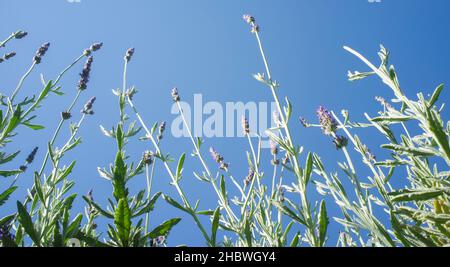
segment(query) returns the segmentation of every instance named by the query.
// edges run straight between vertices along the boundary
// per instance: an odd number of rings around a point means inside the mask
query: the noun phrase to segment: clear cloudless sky
[[[128,83],[140,89],[134,100],[148,124],[164,120],[168,122],[168,130],[163,142],[164,150],[175,156],[192,150],[189,139],[173,137],[170,133],[170,125],[175,116],[171,114],[170,88],[177,86],[184,101],[192,102],[194,93],[202,93],[204,102],[271,101],[270,91],[252,78],[252,74],[265,71],[256,42],[242,18],[242,14],[249,13],[255,16],[261,28],[261,34],[274,78],[281,84],[279,92],[283,97],[288,95],[295,108],[291,125],[295,142],[304,146],[305,151],[315,151],[321,156],[330,171],[338,170],[337,161],[343,160],[343,155],[334,148],[329,138],[322,135],[320,129],[305,129],[299,125],[297,118],[303,116],[316,123],[315,110],[321,104],[333,110],[349,109],[354,120],[364,121],[364,111],[374,116],[379,108],[373,97],[380,95],[390,100],[391,92],[376,77],[354,83],[347,82],[347,70],[368,70],[361,62],[343,50],[344,45],[352,46],[378,65],[377,51],[382,43],[392,52],[391,62],[396,66],[404,91],[413,98],[420,89],[427,95],[440,83],[449,83],[450,57],[450,0],[382,0],[378,4],[365,0],[269,0],[226,1],[196,0],[186,1],[82,0],[78,3],[66,0],[12,1],[0,0],[0,36],[4,39],[12,32],[20,28],[30,33],[24,40],[13,40],[0,52],[17,51],[16,57],[0,65],[0,91],[8,96],[32,61],[35,50],[44,42],[51,42],[49,51],[35,71],[25,83],[20,96],[36,93],[40,88],[39,73],[51,80],[93,42],[103,41],[104,47],[95,53],[90,82],[75,110],[79,110],[89,97],[96,96],[95,115],[88,118],[80,131],[83,143],[65,156],[67,161],[78,160],[72,178],[76,183],[72,191],[83,195],[93,188],[95,200],[105,206],[111,194],[111,184],[98,176],[97,166],[106,167],[114,160],[115,148],[113,141],[102,134],[99,125],[109,128],[118,121],[117,99],[110,90],[121,86],[124,53],[127,48],[135,47],[136,51],[128,70]],[[35,145],[40,148],[35,162],[18,183],[20,188],[0,211],[0,217],[15,209],[15,201],[24,199],[28,187],[32,185],[32,172],[39,168],[45,154],[46,145],[59,120],[61,111],[68,106],[76,91],[76,86],[83,63],[75,66],[61,81],[62,89],[66,94],[60,97],[53,95],[47,99],[35,122],[47,126],[44,130],[36,132],[20,126],[14,143],[9,144],[6,150],[10,152],[19,149],[23,151],[13,166],[19,165]],[[192,219],[160,200],[150,220],[153,227],[170,217],[181,217],[182,221],[173,230],[167,243],[172,246],[182,244],[202,246],[204,242]],[[205,140],[204,150],[213,145],[230,163],[230,167],[236,179],[244,179],[247,173],[245,151],[248,146],[245,138],[210,138]],[[213,208],[217,201],[211,187],[196,180],[191,174],[202,167],[195,158],[188,158],[186,163],[182,185],[193,204],[198,198],[202,209]],[[372,129],[357,132],[379,158],[388,157],[379,147],[385,140]],[[169,178],[159,164],[153,186],[155,191],[162,191],[178,199],[176,192],[169,184]],[[144,150],[150,148],[149,144],[133,139],[127,148],[130,159],[138,160]],[[145,177],[141,175],[132,181],[131,189],[134,193],[145,187]],[[340,226],[332,220],[328,245],[334,245]],[[340,216],[338,209],[331,199],[327,198],[331,216]],[[84,202],[78,197],[74,208],[74,212],[83,212]],[[56,144],[61,145],[68,136],[67,124]],[[405,180],[405,176],[398,175],[392,183],[399,188]],[[9,185],[11,178],[0,180],[1,190]],[[311,187],[311,201],[318,200],[315,188]],[[447,103],[450,94],[445,90],[440,100]],[[272,173],[267,155],[265,173]],[[292,177],[287,177],[287,183],[293,182]],[[208,157],[208,163],[214,166],[214,162]],[[443,118],[450,119],[446,110]],[[73,121],[79,117],[75,111]]]

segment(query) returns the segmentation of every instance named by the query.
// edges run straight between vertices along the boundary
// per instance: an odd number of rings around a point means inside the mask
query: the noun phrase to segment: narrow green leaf
[[[21,226],[23,227],[25,231],[29,236],[35,244],[35,245],[40,246],[40,240],[39,236],[34,227],[33,222],[31,217],[28,213],[25,207],[18,200],[17,202],[18,216],[18,220]]]
[[[14,219],[16,215],[14,214],[10,214],[12,215],[8,215],[4,217],[1,219],[0,220],[0,228],[7,224],[8,224]]]
[[[217,231],[219,226],[220,212],[220,207],[217,207],[215,211],[214,212],[212,223],[211,240],[212,245],[215,246],[216,246],[216,241]]]
[[[186,154],[184,152],[180,157],[178,163],[176,172],[176,176],[177,180],[180,180],[181,178],[181,174],[182,172]]]
[[[156,238],[160,236],[167,236],[172,228],[177,224],[178,224],[181,219],[182,218],[172,218],[174,219],[170,219],[164,222],[152,230],[148,235],[149,238]]]
[[[246,217],[244,223],[244,235],[246,239],[248,248],[249,247],[252,247],[252,232],[251,223],[250,219]]]
[[[28,123],[24,123],[22,124],[32,129],[33,130],[40,130],[45,129],[45,127],[41,125],[37,125]]]
[[[154,206],[157,200],[162,193],[161,192],[157,192],[149,201],[144,207],[134,214],[133,214],[132,218],[137,217],[143,214],[148,213],[154,209]]]
[[[35,101],[38,102],[39,102],[43,100],[47,95],[52,87],[52,81],[49,81],[44,88],[40,93],[40,94],[37,100]]]
[[[15,158],[20,152],[21,151],[16,151],[18,152],[15,152],[6,156],[5,157],[4,153],[0,153],[1,157],[0,158],[0,165],[9,162]]]
[[[127,191],[125,185],[126,179],[126,172],[127,170],[123,159],[123,155],[121,151],[118,151],[116,155],[114,170],[113,177],[113,194],[117,201],[128,196]]]
[[[312,156],[313,155],[309,152],[307,156],[305,167],[304,176],[304,184],[307,185],[310,179],[313,167],[312,169],[313,163]]]
[[[414,156],[425,156],[423,157],[432,156],[436,156],[437,153],[434,151],[430,149],[423,148],[407,147],[399,145],[393,144],[386,144],[381,146],[383,148],[396,151],[397,152],[410,154]]]
[[[329,219],[327,214],[326,205],[324,200],[321,201],[321,202],[319,214],[320,214],[319,219],[319,238],[320,246],[324,246],[325,244],[326,235],[329,222]]]
[[[428,102],[428,106],[431,107],[436,103],[441,93],[444,88],[444,84],[440,84],[435,90],[432,95]]]
[[[60,225],[58,221],[56,219],[55,225],[53,231],[53,247],[63,247],[64,245],[63,237],[62,236],[60,230]]]
[[[300,233],[298,232],[294,237],[291,242],[290,245],[290,247],[297,247],[299,242]]]
[[[197,211],[196,213],[200,215],[204,215],[211,216],[213,215],[215,211],[213,210],[203,210],[201,211]]]
[[[0,194],[0,206],[1,206],[8,200],[10,196],[17,188],[16,186],[12,187],[11,187],[6,190]]]
[[[113,219],[114,217],[114,215],[107,211],[103,209],[96,203],[92,201],[85,196],[83,196],[83,198],[87,203],[91,205],[102,215],[108,218]]]
[[[170,197],[166,195],[163,195],[163,199],[171,205],[174,206],[174,207],[186,212],[190,213],[190,211],[179,203]]]
[[[0,170],[0,176],[7,177],[18,174],[24,172],[20,170]]]
[[[117,127],[116,136],[116,138],[118,149],[119,150],[121,151],[123,147],[123,144],[124,136],[122,128],[122,124],[119,123]]]
[[[115,212],[114,219],[114,223],[117,230],[118,236],[120,239],[123,246],[126,247],[128,246],[130,234],[131,224],[131,219],[130,212],[126,198],[121,198],[118,203]]]
[[[45,205],[46,201],[42,188],[41,181],[38,173],[36,172],[35,171],[34,178],[34,184],[36,191],[37,194],[42,203]]]
[[[441,196],[444,192],[443,190],[439,189],[416,189],[412,190],[408,189],[404,189],[406,190],[402,190],[389,193],[388,195],[393,196],[390,201],[396,202],[417,201],[424,201],[436,198],[436,197]]]
[[[83,218],[82,214],[78,214],[75,218],[66,229],[64,234],[65,238],[70,238],[74,237],[79,230],[80,228],[81,222]]]

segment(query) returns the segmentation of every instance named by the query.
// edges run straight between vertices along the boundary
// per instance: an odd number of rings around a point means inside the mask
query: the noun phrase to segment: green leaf
[[[116,139],[118,148],[118,150],[122,150],[123,146],[124,135],[123,132],[122,128],[122,124],[119,123],[117,127],[116,135]]]
[[[17,188],[16,186],[12,187],[11,187],[6,190],[0,194],[0,206],[1,206],[8,200],[10,196]]]
[[[282,212],[286,215],[300,223],[306,226],[306,224],[305,220],[300,217],[293,211],[288,207],[283,205],[279,202],[273,202],[274,206],[276,207]]]
[[[149,201],[145,206],[132,216],[132,218],[139,216],[143,214],[148,213],[154,209],[154,206],[157,200],[162,193],[161,192],[157,192]]]
[[[15,214],[11,214],[11,215],[6,216],[1,219],[0,220],[0,228],[7,224],[8,224],[14,219],[16,215]]]
[[[78,232],[75,237],[81,241],[85,242],[88,246],[93,247],[108,247],[110,246],[104,243],[103,243],[95,238],[92,237],[87,235],[81,231],[78,231]]]
[[[413,117],[407,116],[380,116],[378,117],[372,118],[371,121],[376,122],[403,122],[408,121],[413,119]]]
[[[55,165],[57,158],[56,160],[55,154],[53,150],[52,146],[50,142],[47,143],[48,151],[49,155],[51,160],[52,160],[53,164]]]
[[[395,191],[387,194],[391,196],[392,196],[391,201],[395,202],[416,201],[424,201],[436,198],[436,197],[440,196],[445,192],[441,189],[406,189],[404,190]]]
[[[392,226],[394,235],[400,240],[405,247],[409,247],[412,245],[404,235],[405,226],[398,220],[392,212],[390,212],[390,219]]]
[[[74,236],[75,236],[79,229],[83,218],[82,214],[78,214],[75,218],[65,230],[64,236],[66,237],[64,238],[70,238]]]
[[[14,240],[9,237],[11,236],[6,235],[2,235],[1,239],[0,239],[2,243],[2,247],[18,247]]]
[[[445,155],[446,164],[450,166],[450,144],[446,134],[442,125],[438,117],[434,112],[429,109],[426,109],[427,119],[429,131],[434,135],[434,139],[438,144],[440,148]]]
[[[436,152],[430,149],[422,148],[407,147],[399,145],[393,144],[387,144],[380,146],[383,148],[396,151],[397,152],[410,154],[414,156],[425,156],[423,157],[432,156],[436,156]]]
[[[7,126],[2,134],[2,138],[6,137],[16,128],[20,121],[20,119],[22,112],[20,107],[19,105],[15,111],[14,111],[13,115],[10,119],[7,125]]]
[[[113,175],[113,184],[114,190],[113,194],[117,201],[119,201],[119,199],[126,198],[128,194],[125,185],[126,180],[125,179],[127,170],[123,159],[123,155],[121,151],[118,151],[116,155],[114,170]]]
[[[326,205],[324,200],[321,201],[321,202],[319,214],[320,214],[319,219],[319,238],[320,246],[324,246],[325,244],[326,235],[329,222],[329,219],[327,214]]]
[[[118,203],[115,211],[114,218],[114,223],[116,227],[118,235],[121,241],[123,246],[127,248],[129,240],[131,225],[131,219],[130,212],[126,198],[121,198]]]
[[[290,244],[290,247],[297,247],[299,242],[300,233],[297,233],[292,240]]]
[[[179,203],[170,197],[166,195],[163,195],[163,199],[171,205],[174,206],[174,207],[179,209],[188,213],[192,212],[191,211],[183,206]]]
[[[180,180],[181,178],[181,174],[182,172],[185,159],[185,153],[183,153],[180,157],[178,163],[176,172],[176,176],[177,180]]]
[[[286,246],[283,244],[285,244],[287,237],[292,227],[295,223],[294,221],[290,221],[288,225],[287,225],[283,234],[281,238],[282,243],[281,241],[280,243],[281,245],[279,246]]]
[[[28,123],[24,123],[22,124],[34,130],[38,130],[45,129],[45,127],[41,125],[36,125]]]
[[[247,243],[248,247],[252,247],[252,236],[251,221],[246,216],[244,223],[244,233]]]
[[[311,153],[309,152],[307,156],[307,158],[305,166],[304,177],[304,181],[305,185],[307,185],[310,179],[312,171],[313,167],[312,169],[313,162]]]
[[[38,102],[39,102],[43,100],[47,95],[52,87],[52,81],[49,81],[42,91],[41,92],[37,100],[35,101]]]
[[[20,152],[21,151],[16,151],[18,152],[15,152],[6,156],[5,155],[4,153],[0,153],[0,165],[9,162],[15,158]]]
[[[221,175],[220,181],[220,185],[221,193],[225,201],[226,201],[227,197],[227,193],[226,188],[225,180],[223,175]]]
[[[164,222],[152,230],[148,235],[149,238],[156,238],[160,236],[167,236],[172,228],[177,224],[178,224],[181,219],[182,218],[172,218]]]
[[[215,211],[213,210],[203,210],[201,211],[197,211],[196,213],[200,215],[204,215],[211,216],[213,215]]]
[[[0,176],[7,177],[18,174],[24,172],[20,170],[0,170]]]
[[[64,169],[64,170],[60,176],[59,175],[58,180],[61,180],[65,178],[71,173],[74,166],[76,162],[77,161],[72,161],[68,167]]]
[[[45,207],[46,200],[43,192],[40,178],[38,173],[36,172],[35,171],[34,178],[34,187],[35,185],[36,192],[39,198],[44,205]]]
[[[33,222],[31,217],[24,206],[18,200],[17,202],[18,216],[18,220],[20,224],[24,229],[25,231],[30,237],[34,243],[38,246],[40,246],[40,238],[33,225]]]
[[[285,113],[286,117],[286,123],[290,120],[292,113],[292,105],[290,101],[289,101],[287,97],[285,97],[285,99],[287,106],[288,107],[284,108]]]
[[[215,246],[216,246],[216,241],[217,231],[219,226],[220,212],[220,207],[217,207],[215,211],[214,212],[212,223],[211,240],[212,245]]]
[[[348,74],[348,79],[349,81],[353,81],[360,80],[375,74],[375,72],[365,72],[361,73],[356,71],[353,73],[349,71]]]
[[[114,215],[107,211],[103,209],[96,203],[92,201],[85,196],[83,196],[83,198],[87,203],[91,205],[102,215],[108,218],[113,219],[114,217]]]
[[[55,225],[53,231],[53,247],[64,247],[64,243],[63,238],[60,232],[60,225],[58,221],[56,219]]]
[[[428,106],[431,107],[435,104],[439,97],[441,93],[444,88],[444,84],[440,84],[435,90],[432,95],[428,102]]]

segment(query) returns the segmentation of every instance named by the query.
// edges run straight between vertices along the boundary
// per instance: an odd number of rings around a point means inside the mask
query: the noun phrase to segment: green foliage
[[[382,45],[378,54],[381,61],[378,68],[352,48],[344,47],[370,68],[363,72],[348,72],[349,81],[359,81],[370,76],[378,76],[393,94],[392,102],[376,97],[382,108],[376,115],[365,114],[366,122],[351,121],[349,111],[343,110],[340,117],[333,112],[322,112],[328,127],[301,122],[307,127],[321,127],[343,154],[336,164],[325,165],[316,153],[310,152],[303,154],[303,148],[295,142],[289,125],[295,109],[288,97],[281,104],[279,94],[281,87],[272,77],[255,19],[246,17],[255,36],[266,72],[254,75],[276,104],[275,127],[265,130],[271,141],[271,165],[263,163],[261,138],[243,125],[249,148],[245,152],[248,164],[248,176],[240,181],[235,179],[225,158],[211,147],[210,151],[217,166],[211,167],[204,157],[204,141],[193,136],[180,104],[178,90],[171,92],[189,134],[194,152],[175,157],[163,152],[162,141],[165,123],[155,123],[148,128],[132,99],[138,93],[135,87],[126,88],[127,67],[131,56],[129,50],[125,58],[123,87],[112,91],[118,100],[119,122],[109,130],[99,126],[104,135],[114,140],[115,152],[109,167],[97,168],[99,175],[110,183],[112,192],[105,207],[94,200],[92,191],[82,197],[86,204],[84,214],[71,214],[78,194],[69,194],[74,185],[71,175],[76,168],[76,160],[69,160],[69,165],[63,165],[63,161],[81,142],[78,132],[87,115],[92,115],[92,102],[85,105],[78,123],[69,125],[70,135],[65,142],[57,146],[59,134],[84,89],[79,90],[62,117],[51,139],[47,142],[46,153],[39,171],[34,172],[33,184],[23,202],[17,201],[17,211],[0,219],[1,246],[40,246],[63,247],[80,240],[80,246],[111,247],[142,247],[165,246],[172,229],[182,220],[178,216],[157,224],[153,213],[160,196],[176,212],[183,212],[190,216],[208,246],[330,246],[328,228],[331,222],[342,226],[338,239],[337,246],[450,246],[450,123],[442,120],[443,106],[437,107],[444,85],[439,84],[427,100],[420,91],[415,99],[408,98],[401,88],[397,72],[389,62],[389,52]],[[58,96],[64,95],[58,84],[63,75],[79,61],[94,51],[90,47],[53,80],[46,81],[42,77],[42,90],[16,103],[15,98],[36,63],[23,75],[11,96],[0,95],[0,175],[4,181],[14,177],[10,186],[0,192],[0,206],[4,205],[16,192],[15,181],[32,165],[37,149],[20,165],[15,162],[21,151],[10,153],[3,152],[22,126],[38,131],[48,127],[38,124],[35,110],[45,106],[45,100],[53,93]],[[183,189],[183,184],[192,182],[183,170],[190,160],[189,155],[200,162],[201,170],[196,170],[193,175],[201,183],[207,184],[215,194],[217,202],[205,208],[206,201],[191,201]],[[378,159],[355,132],[372,127],[387,140],[379,148],[389,153],[389,158]],[[152,195],[152,183],[158,161],[178,195],[157,192]],[[127,145],[144,129],[145,134],[138,138],[148,149],[138,161],[132,161],[137,156],[126,154]],[[137,192],[130,190],[129,183],[133,179],[142,184],[145,176],[146,188]],[[108,220],[106,234],[99,232],[97,223],[99,216]],[[331,217],[328,210],[335,204],[342,214]],[[137,121],[129,122],[126,107],[131,108]],[[395,188],[391,183],[392,178],[401,181],[405,188]],[[312,202],[313,188],[323,196]],[[350,186],[345,186],[341,176],[349,180]],[[356,159],[364,165],[354,165]]]

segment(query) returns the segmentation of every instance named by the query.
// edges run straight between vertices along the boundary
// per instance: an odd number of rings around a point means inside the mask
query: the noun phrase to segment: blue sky
[[[76,170],[72,176],[76,183],[73,192],[84,194],[93,188],[95,199],[105,205],[112,191],[109,182],[99,177],[96,170],[98,166],[108,166],[114,159],[115,148],[111,139],[104,137],[99,129],[99,124],[109,128],[119,120],[116,99],[110,90],[120,87],[124,52],[129,47],[135,47],[136,52],[129,66],[128,84],[137,86],[139,93],[134,100],[148,123],[165,120],[169,125],[175,117],[171,112],[170,88],[177,86],[184,101],[192,102],[194,94],[201,93],[204,101],[217,101],[223,103],[230,101],[271,101],[270,92],[252,78],[252,74],[264,71],[256,43],[241,15],[248,12],[257,18],[274,79],[280,82],[279,94],[283,96],[288,95],[294,106],[294,117],[303,116],[315,123],[315,109],[322,104],[333,110],[349,109],[354,120],[364,120],[364,112],[374,115],[379,108],[373,98],[378,95],[390,99],[391,93],[376,77],[355,83],[347,82],[346,75],[348,70],[366,70],[362,63],[341,48],[348,44],[378,64],[378,44],[384,44],[392,53],[391,61],[399,72],[400,81],[406,93],[413,98],[419,90],[429,94],[440,83],[449,83],[450,57],[449,19],[450,2],[445,0],[384,0],[380,3],[370,3],[366,0],[322,0],[308,1],[292,0],[214,1],[206,0],[184,1],[125,1],[83,0],[79,3],[71,3],[65,0],[13,1],[0,0],[1,40],[19,28],[30,32],[25,39],[11,42],[3,51],[16,50],[17,56],[5,64],[0,64],[0,88],[2,93],[10,94],[20,77],[26,70],[36,49],[44,42],[51,42],[50,50],[36,70],[25,83],[21,96],[39,89],[39,73],[51,80],[93,42],[102,41],[105,45],[94,57],[91,79],[81,102],[85,102],[90,96],[96,96],[95,115],[89,118],[80,132],[84,143],[66,156],[67,161],[77,159]],[[21,127],[15,142],[8,146],[8,151],[19,149],[25,154],[35,146],[41,147],[36,162],[31,168],[37,169],[44,155],[44,148],[59,119],[59,114],[70,102],[76,92],[76,85],[82,65],[78,64],[61,82],[65,96],[49,98],[36,121],[48,127],[38,133]],[[327,164],[330,171],[338,170],[336,160],[343,160],[342,154],[336,151],[328,138],[320,134],[320,129],[304,129],[294,119],[291,124],[295,142],[304,146],[305,150],[317,152]],[[151,220],[153,225],[176,215],[183,219],[170,236],[169,245],[205,245],[191,218],[160,201]],[[245,156],[246,140],[242,138],[206,138],[205,149],[212,145],[230,162],[233,174],[243,179],[247,173]],[[195,159],[187,160],[183,185],[192,202],[199,198],[202,208],[213,208],[216,200],[210,187],[201,183],[189,174],[201,167]],[[175,156],[192,149],[187,138],[178,139],[167,134],[163,141],[164,150]],[[388,155],[378,147],[385,140],[373,130],[364,130],[359,134],[380,159]],[[169,185],[169,179],[163,169],[158,169],[153,188],[177,198],[175,190]],[[14,193],[13,200],[22,200],[32,182],[31,171],[19,181],[20,189]],[[136,161],[149,145],[133,140],[126,151]],[[133,180],[132,190],[137,191],[145,186],[144,175]],[[0,217],[13,209],[15,201],[10,201],[0,212]],[[330,234],[336,236],[339,226],[333,220]],[[328,205],[333,215],[339,215],[334,204],[329,200]],[[398,176],[393,183],[400,187],[406,177]],[[84,204],[79,197],[75,209],[81,212]],[[57,143],[61,144],[67,136],[67,126]],[[445,103],[450,95],[445,90],[440,99]],[[0,185],[2,189],[10,183],[5,180]],[[75,110],[81,109],[83,103],[79,103]],[[335,240],[331,239],[328,245],[334,245]]]

